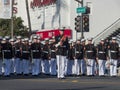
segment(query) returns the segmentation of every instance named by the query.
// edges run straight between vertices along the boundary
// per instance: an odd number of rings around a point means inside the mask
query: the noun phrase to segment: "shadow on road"
[[[0,80],[6,80],[19,79],[40,79],[38,78],[42,79],[51,78],[56,78],[56,76],[53,76],[42,74],[37,76],[27,75],[21,75],[15,76],[17,75],[12,75],[7,77],[3,76],[0,77]]]
[[[103,87],[88,87],[86,88],[73,89],[57,89],[60,90],[100,90],[105,88]]]
[[[41,74],[37,76],[32,76],[31,74],[26,76],[25,75],[21,75],[15,76],[17,75],[12,75],[8,77],[2,76],[0,76],[0,80],[7,80],[20,79],[45,79],[49,78],[47,79],[52,78],[57,78],[57,76],[53,76],[44,74]],[[94,76],[95,77],[81,76],[66,76],[66,79],[72,78],[71,79],[73,78],[74,79],[89,80],[93,80],[91,79],[98,80],[106,80],[104,79],[108,80],[106,79],[110,80],[109,79],[115,80],[119,80],[120,78],[120,77],[112,77],[108,76],[104,77]]]
[[[51,89],[54,90],[107,90],[105,88],[107,87],[85,87],[83,88],[79,88],[69,89],[65,88],[67,89]],[[40,89],[34,89],[34,90],[38,90]],[[49,90],[47,89],[43,89],[44,90]],[[33,90],[33,89],[29,89],[29,90]],[[41,89],[40,90],[43,90]]]

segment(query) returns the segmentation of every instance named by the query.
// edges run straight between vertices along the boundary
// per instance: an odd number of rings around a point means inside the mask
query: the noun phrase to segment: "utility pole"
[[[59,7],[58,5],[59,9],[59,28],[61,28],[61,2],[63,1],[59,0],[58,3]]]
[[[45,9],[45,4],[43,7],[43,20],[42,29],[45,29],[45,14],[46,16]]]
[[[81,26],[81,39],[84,38],[84,34],[83,27],[83,14],[81,12],[81,21],[82,19]],[[80,0],[78,0],[74,0],[77,2],[82,5],[80,6],[83,7],[83,0],[78,1]]]
[[[26,8],[28,21],[29,31],[29,39],[32,33],[31,26],[30,15],[29,11],[28,0],[26,0]]]
[[[12,13],[11,18],[11,38],[13,38],[14,34],[13,21],[13,8],[14,0],[12,0],[11,3],[12,3],[11,8],[12,9],[11,12],[12,10],[11,15]]]

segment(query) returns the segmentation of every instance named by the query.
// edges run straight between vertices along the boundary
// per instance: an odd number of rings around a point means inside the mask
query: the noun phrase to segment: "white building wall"
[[[69,5],[70,9],[70,27],[73,31],[73,38],[74,40],[79,37],[80,37],[77,33],[76,35],[75,26],[75,18],[77,15],[76,11],[76,7],[78,7],[78,3],[73,0],[71,0],[70,7]]]
[[[30,11],[31,15],[32,29],[35,30],[41,30],[43,23],[45,21],[45,27],[47,29],[62,27],[64,26],[67,27],[71,28],[73,31],[73,39],[76,39],[76,33],[74,29],[75,25],[74,24],[75,20],[74,20],[77,15],[76,10],[77,6],[78,8],[78,3],[73,0],[58,0],[59,3],[59,1],[61,2],[60,4],[61,8],[57,5],[51,5],[46,8],[45,9],[45,19],[46,20],[43,20],[43,16],[44,18],[43,12],[44,12],[43,8],[36,8],[33,12],[31,8]],[[84,0],[84,5],[90,3],[91,8],[90,21],[90,32],[85,32],[84,34],[85,38],[92,37],[93,37],[100,33],[101,32],[110,25],[114,22],[119,18],[120,18],[120,0]],[[18,0],[19,5],[18,9],[19,8],[18,16],[21,16],[23,18],[25,26],[26,24],[27,26],[27,19],[25,5],[25,0]],[[81,37],[81,33],[77,34],[77,38]],[[28,0],[29,2],[34,0]],[[61,16],[59,19],[59,15]],[[57,6],[57,8],[55,7]],[[60,13],[59,12],[60,9]]]
[[[92,37],[96,36],[98,34],[108,27],[110,25],[115,22],[119,17],[120,19],[120,10],[119,12],[120,5],[119,7],[120,1],[118,0],[98,0],[100,1],[96,0],[84,0],[84,5],[85,7],[87,3],[91,3],[90,7],[91,6],[90,22],[90,32],[85,32],[84,34],[85,38]],[[67,6],[70,8],[70,27],[73,31],[73,35],[74,37],[72,38],[76,39],[76,33],[74,29],[75,25],[74,24],[74,20],[77,15],[76,11],[76,7],[78,7],[78,3],[77,3],[73,0],[71,0],[71,3],[69,5],[71,6]],[[81,33],[78,33],[77,36],[77,38],[81,37]],[[68,0],[69,3],[70,0]]]
[[[101,32],[113,23],[119,18],[120,18],[120,9],[119,11],[120,5],[120,0],[85,0],[85,3],[83,4],[86,4],[86,2],[92,2],[92,6],[91,9],[92,7],[92,12],[90,16],[90,33],[86,33],[85,36],[88,37],[92,36],[93,37],[100,33]]]
[[[69,27],[69,24],[70,20],[69,22],[70,18],[70,2],[67,1],[69,0],[61,0],[61,6],[60,4],[61,8],[60,14],[61,18],[61,21],[60,19],[61,23],[61,27],[65,27],[63,26],[68,27]]]
[[[119,7],[120,3],[120,0],[82,0],[84,1],[84,5],[85,7],[88,2],[91,3],[91,7],[90,22],[90,32],[85,32],[84,34],[85,38],[92,37],[96,36],[98,34],[108,27],[110,25],[115,22],[119,17],[120,19],[120,9],[119,11],[120,5]],[[72,22],[71,23],[71,27],[74,31],[74,18],[76,16],[76,12],[75,10],[77,9],[74,9],[78,6],[76,5],[77,3],[73,0],[71,0],[72,7],[71,8],[71,20],[73,20]],[[81,37],[81,34],[78,34],[78,38]],[[74,33],[73,35],[75,35]]]
[[[28,26],[28,22],[27,17],[26,7],[25,0],[15,0],[15,4],[16,3],[18,4],[14,6],[17,7],[17,12],[16,16],[19,17],[21,17],[22,18],[24,22],[22,23],[26,26]]]

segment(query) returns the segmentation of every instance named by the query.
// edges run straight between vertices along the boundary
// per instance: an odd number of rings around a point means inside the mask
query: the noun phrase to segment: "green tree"
[[[9,33],[10,29],[10,20],[8,20],[0,19],[0,35],[2,36],[9,35],[10,31]]]
[[[27,36],[27,38],[29,34],[28,29],[27,27],[23,25],[23,19],[22,21],[21,17],[13,17],[13,28],[14,36],[20,35],[24,37]],[[10,37],[11,33],[11,20],[7,19],[8,20],[4,19],[0,19],[0,36],[4,36],[9,35]]]

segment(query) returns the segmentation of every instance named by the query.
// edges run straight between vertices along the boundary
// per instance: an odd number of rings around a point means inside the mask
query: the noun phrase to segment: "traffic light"
[[[83,14],[90,14],[90,7],[87,7],[86,5],[86,12]]]
[[[82,21],[82,26],[83,32],[89,32],[89,15],[87,14],[83,14],[82,19],[83,23]]]
[[[75,29],[77,32],[81,32],[81,16],[78,15],[75,19]]]

